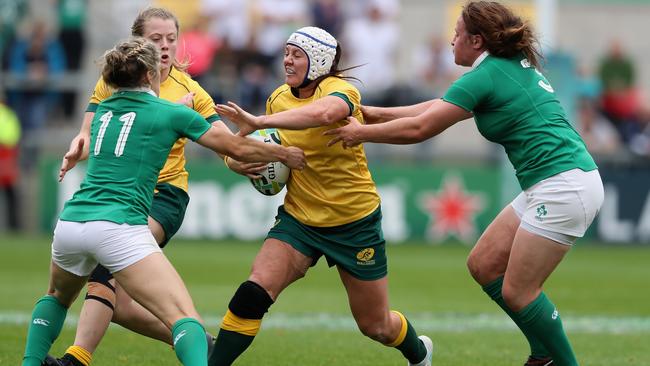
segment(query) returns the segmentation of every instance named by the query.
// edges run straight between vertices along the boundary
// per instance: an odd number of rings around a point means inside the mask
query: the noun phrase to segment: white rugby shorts
[[[59,220],[55,228],[52,246],[52,259],[55,264],[67,271],[79,276],[86,276],[90,274],[98,263],[104,266],[112,273],[119,271],[137,262],[151,254],[161,251],[147,225],[140,225],[118,224],[107,221],[76,222]]]
[[[555,175],[541,181],[519,194],[511,203],[517,215],[521,220],[521,227],[530,232],[550,239],[565,245],[572,245],[578,237],[582,237],[601,208],[604,198],[604,190],[598,169],[586,172],[579,169],[573,169]]]

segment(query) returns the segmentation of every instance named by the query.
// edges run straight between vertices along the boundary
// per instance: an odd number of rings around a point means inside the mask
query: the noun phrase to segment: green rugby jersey
[[[121,90],[99,104],[92,122],[88,166],[85,178],[79,189],[65,205],[60,216],[60,220],[81,222],[102,220],[114,222],[119,224],[146,225],[149,211],[159,171],[163,166],[174,143],[181,137],[188,137],[193,140],[200,138],[211,126],[200,114],[185,106],[166,101],[155,96],[153,92],[126,90]]]
[[[503,146],[516,171],[516,175],[522,188],[526,189],[544,179],[562,172],[577,168],[587,171],[593,170],[597,167],[580,136],[571,125],[552,88],[544,76],[529,63],[523,55],[507,59],[493,56],[485,53],[475,63],[474,68],[465,74],[450,86],[442,99],[473,113],[479,132],[487,139]]]

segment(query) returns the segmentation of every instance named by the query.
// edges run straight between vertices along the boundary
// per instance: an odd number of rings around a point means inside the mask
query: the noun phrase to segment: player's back
[[[145,91],[120,90],[99,105],[92,123],[89,150],[88,170],[80,189],[66,205],[60,219],[71,221],[81,221],[104,220],[120,223],[145,224],[158,175],[174,143],[178,138],[187,136],[196,139],[209,128],[209,124],[196,112],[184,106],[163,100]]]

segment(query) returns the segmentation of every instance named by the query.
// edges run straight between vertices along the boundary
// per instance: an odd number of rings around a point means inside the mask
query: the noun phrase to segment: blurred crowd
[[[167,6],[175,13],[191,13],[189,17],[182,17],[178,59],[189,61],[188,71],[218,103],[232,99],[248,110],[263,113],[267,96],[283,81],[282,57],[284,44],[290,32],[304,25],[314,25],[327,30],[340,41],[344,57],[342,67],[354,67],[346,73],[357,78],[364,104],[384,106],[410,104],[442,95],[450,83],[466,70],[454,65],[448,34],[432,34],[403,56],[400,44],[406,35],[400,32],[399,14],[404,4],[397,0],[188,0],[184,1],[150,1],[150,5]],[[39,152],[39,146],[53,120],[62,120],[75,125],[81,121],[80,110],[85,105],[89,90],[80,90],[78,79],[84,60],[99,55],[86,55],[89,0],[38,0],[39,7],[50,6],[56,17],[47,21],[30,13],[34,2],[29,0],[1,0],[0,5],[0,52],[3,75],[0,80],[0,184],[6,193],[9,213],[16,204],[14,189],[20,171],[32,169]],[[547,52],[548,70],[562,69],[575,82],[567,83],[565,76],[549,77],[557,90],[570,90],[565,105],[592,153],[597,156],[622,155],[645,158],[650,157],[650,109],[639,81],[636,61],[629,57],[622,41],[612,41],[607,51],[592,69],[580,66],[581,61]],[[409,59],[407,72],[398,73],[398,57]],[[422,24],[424,33],[429,25]]]

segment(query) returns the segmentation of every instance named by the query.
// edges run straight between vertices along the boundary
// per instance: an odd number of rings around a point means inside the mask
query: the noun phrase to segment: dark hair
[[[152,72],[157,73],[160,61],[160,53],[157,47],[146,39],[141,37],[135,37],[128,40],[118,43],[113,49],[106,51],[103,57],[103,64],[102,77],[107,84],[115,88],[124,87],[128,88],[139,87],[147,85],[147,73]]]
[[[180,31],[180,27],[178,19],[172,12],[164,8],[154,7],[148,7],[140,12],[134,21],[131,28],[131,35],[135,37],[144,37],[144,30],[146,21],[152,18],[159,18],[165,20],[172,19],[175,24],[177,37]],[[189,61],[185,60],[180,61],[175,58],[175,55],[172,55],[173,59],[173,66],[182,71],[185,71],[189,66]]]
[[[330,71],[326,74],[319,77],[315,79],[316,83],[315,85],[318,86],[323,79],[330,77],[335,77],[346,80],[355,80],[361,82],[358,78],[351,76],[346,76],[342,74],[345,72],[357,68],[364,65],[357,65],[350,67],[342,69],[338,68],[342,53],[340,42],[337,41],[336,52]]]
[[[529,23],[524,21],[507,7],[497,2],[489,1],[471,1],[464,6],[461,15],[468,33],[474,35],[479,35],[483,38],[489,53],[497,57],[510,58],[522,52],[532,65],[539,68],[542,55],[538,48],[539,43]]]

